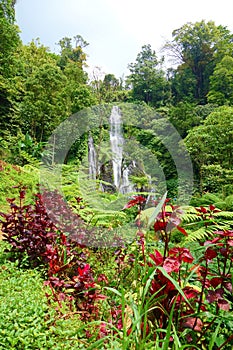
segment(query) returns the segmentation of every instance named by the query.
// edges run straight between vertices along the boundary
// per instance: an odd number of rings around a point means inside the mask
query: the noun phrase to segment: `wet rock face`
[[[117,190],[113,180],[113,165],[111,160],[107,162],[106,162],[100,166],[99,175],[99,180],[103,181],[102,182],[102,187],[105,193],[106,192],[113,193]]]
[[[109,160],[100,166],[99,171],[99,180],[103,181],[102,185],[103,191],[113,193],[118,191],[124,194],[135,191],[141,192],[145,192],[149,191],[149,187],[148,178],[144,171],[141,169],[140,165],[133,161],[127,166],[122,162],[120,183],[118,189],[114,183],[113,170],[113,161]]]

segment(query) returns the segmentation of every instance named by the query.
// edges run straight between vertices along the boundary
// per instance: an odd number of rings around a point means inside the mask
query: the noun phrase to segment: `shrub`
[[[50,300],[57,302],[60,308],[62,308],[62,302],[66,300],[71,310],[75,307],[79,310],[83,318],[87,319],[94,316],[98,313],[98,309],[95,305],[97,300],[105,298],[99,292],[95,283],[91,267],[86,261],[87,257],[83,250],[85,240],[90,239],[88,235],[89,231],[77,214],[73,214],[64,201],[59,193],[55,191],[51,192],[46,191],[35,195],[35,204],[24,205],[25,193],[25,189],[21,189],[19,196],[19,205],[15,204],[15,199],[8,199],[11,209],[11,213],[0,213],[3,218],[1,221],[2,225],[3,239],[7,241],[10,245],[11,259],[19,261],[20,266],[37,267],[43,267],[48,280],[45,284],[50,287],[52,294],[46,293]],[[48,205],[45,207],[43,200]],[[54,209],[48,213],[49,209]],[[69,236],[65,235],[69,232]]]

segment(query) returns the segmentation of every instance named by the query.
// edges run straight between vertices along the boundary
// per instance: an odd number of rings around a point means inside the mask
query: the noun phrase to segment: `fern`
[[[63,166],[62,189],[67,199],[74,209],[84,220],[94,226],[117,227],[126,220],[126,214],[121,210],[127,200],[126,197],[120,194],[114,194],[104,193],[101,189],[99,182],[88,178],[88,174],[83,171],[74,167],[67,166]],[[82,200],[82,209],[80,209],[80,205],[78,204],[76,198],[81,196]]]
[[[182,246],[183,245],[184,246],[190,243],[203,240],[209,239],[213,236],[215,231],[220,230],[229,230],[229,225],[225,223],[220,223],[222,224],[218,224],[210,226],[205,227],[203,226],[198,229],[197,229],[194,231],[190,231],[186,230],[186,231],[188,234],[188,235],[183,242]]]
[[[181,208],[182,212],[183,210],[182,218],[182,222],[185,224],[194,223],[198,223],[196,222],[201,221],[201,217],[198,214],[198,213],[194,207],[190,206],[186,206]]]
[[[231,220],[233,221],[233,212],[229,211],[219,211],[221,212],[216,212],[214,215],[214,217],[219,218]]]
[[[186,211],[183,215],[183,226],[188,234],[188,235],[183,241],[183,245],[185,245],[196,241],[200,241],[206,239],[210,239],[213,235],[215,231],[219,230],[223,231],[232,229],[233,225],[233,212],[223,211],[215,212],[210,214],[209,219],[203,220],[196,209],[191,207],[186,207]]]

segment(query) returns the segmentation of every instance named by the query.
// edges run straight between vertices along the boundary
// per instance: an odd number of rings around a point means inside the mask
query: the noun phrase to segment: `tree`
[[[194,96],[195,96],[195,91],[196,81],[195,77],[192,72],[191,68],[188,67],[184,65],[180,65],[175,69],[169,69],[168,73],[169,77],[170,87],[171,85],[172,102],[174,105],[180,102],[189,103],[193,104],[196,103]]]
[[[19,37],[19,31],[18,27],[14,24],[15,20],[15,16],[11,0],[1,0],[0,3],[0,134],[3,135],[7,128],[12,128],[11,124],[12,116],[15,110],[15,106],[14,102],[18,95],[17,90],[12,80],[15,74],[14,59],[14,55],[16,48],[22,44]]]
[[[203,124],[190,130],[187,137],[185,139],[185,143],[187,147],[196,168],[198,177],[199,177],[201,184],[203,180],[203,176],[202,172],[204,168],[215,165],[219,165],[224,169],[233,170],[233,150],[232,146],[233,142],[233,107],[223,106],[216,108],[213,112],[208,115]]]
[[[189,79],[194,90],[193,97],[198,103],[205,103],[207,94],[209,89],[209,79],[213,72],[215,65],[222,59],[224,52],[233,53],[233,48],[232,35],[228,29],[220,25],[217,27],[213,21],[206,22],[204,21],[193,23],[187,23],[180,28],[172,31],[173,41],[167,42],[164,48],[175,61],[178,65],[177,74],[181,76],[183,80]]]
[[[79,67],[79,68],[83,69],[83,66],[85,66],[86,59],[86,55],[82,49],[89,45],[82,37],[81,35],[77,35],[73,37],[74,47],[73,46],[72,42],[72,38],[65,37],[60,40],[58,44],[59,44],[61,50],[60,53],[60,60],[59,64],[62,69],[67,65],[67,63],[71,61],[76,62]]]
[[[0,71],[2,75],[8,73],[7,67],[11,61],[12,56],[15,50],[20,44],[19,31],[18,27],[14,24],[15,20],[15,16],[14,11],[11,6],[12,4],[11,0],[1,0],[0,3]]]
[[[182,138],[186,137],[188,133],[193,127],[198,126],[203,122],[210,113],[214,110],[216,106],[210,104],[202,105],[197,105],[189,103],[184,100],[177,103],[169,108],[168,113],[169,120],[174,126],[179,133]]]
[[[208,94],[208,102],[217,104],[218,105],[233,105],[233,58],[229,56],[224,56],[222,60],[217,64],[211,77],[210,78],[210,90]]]
[[[152,106],[158,107],[161,105],[163,105],[168,97],[168,84],[166,80],[165,75],[161,67],[162,62],[158,60],[155,51],[152,50],[150,45],[144,45],[141,52],[137,55],[136,62],[129,65],[129,69],[131,73],[128,77],[128,83],[131,84],[132,90],[132,99],[142,101]]]
[[[0,0],[0,17],[5,18],[9,23],[14,24],[15,20],[14,5],[15,7],[16,1],[17,0]]]
[[[122,80],[117,79],[114,74],[106,74],[104,77],[103,81],[100,81],[99,91],[101,95],[101,99],[105,102],[114,102],[127,101],[128,97],[128,90],[124,89]]]
[[[18,104],[19,115],[18,124],[24,133],[29,133],[37,142],[46,141],[52,132],[59,124],[59,123],[72,114],[82,109],[95,103],[91,90],[86,83],[87,78],[85,73],[78,63],[70,59],[62,69],[59,64],[61,56],[51,53],[48,48],[40,44],[40,40],[36,40],[25,46],[22,45],[19,50],[15,53],[15,60],[17,68],[17,73],[14,79],[14,82],[20,94]]]
[[[74,61],[71,60],[66,63],[66,65],[62,71],[67,79],[67,83],[64,89],[66,95],[70,105],[70,114],[73,114],[81,110],[86,107],[88,107],[92,105],[97,104],[97,100],[95,97],[91,87],[87,85],[87,73]]]
[[[20,114],[23,122],[22,129],[24,133],[28,132],[33,138],[39,142],[43,141],[47,141],[48,138],[57,126],[70,114],[69,107],[67,105],[64,93],[64,87],[67,83],[67,80],[59,67],[51,63],[45,63],[34,70],[25,83],[25,88],[26,90],[22,101],[20,104]]]
[[[70,106],[70,113],[72,114],[97,103],[97,100],[94,95],[91,89],[87,84],[88,78],[88,74],[83,70],[86,65],[86,55],[83,50],[87,46],[89,45],[82,37],[81,35],[75,35],[73,39],[66,37],[60,40],[59,43],[61,49],[60,56],[58,63],[67,79],[67,83],[65,87],[65,93],[68,99]]]

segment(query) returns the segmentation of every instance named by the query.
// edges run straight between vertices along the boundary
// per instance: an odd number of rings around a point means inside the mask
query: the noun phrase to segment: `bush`
[[[214,204],[218,202],[222,201],[220,197],[216,194],[210,193],[206,193],[199,197],[193,197],[190,202],[190,205],[197,207],[200,206],[207,206],[211,204]]]
[[[35,191],[39,176],[36,168],[29,166],[21,167],[8,164],[0,160],[0,206],[1,210],[5,209],[7,205],[6,198],[12,198],[18,196],[18,187],[27,186],[27,200],[30,201],[33,192]]]

